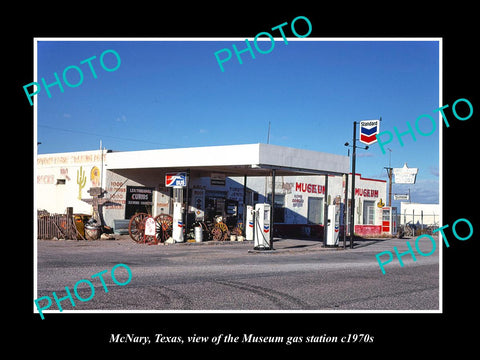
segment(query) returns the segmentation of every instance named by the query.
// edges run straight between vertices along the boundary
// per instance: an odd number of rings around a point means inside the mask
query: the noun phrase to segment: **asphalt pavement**
[[[254,251],[252,242],[215,242],[150,245],[134,243],[127,235],[112,240],[85,241],[37,240],[37,298],[48,296],[53,301],[49,309],[59,312],[52,293],[56,293],[64,312],[106,311],[111,312],[133,311],[138,312],[191,312],[244,311],[251,312],[266,311],[307,312],[337,311],[341,312],[370,311],[403,311],[438,312],[440,308],[439,285],[440,272],[438,238],[436,237],[436,251],[426,257],[415,252],[416,262],[408,252],[401,256],[404,267],[398,262],[393,247],[401,254],[408,250],[406,240],[414,247],[415,239],[368,239],[355,241],[354,249],[343,249],[343,242],[336,248],[327,248],[317,240],[277,239],[273,251]],[[385,251],[393,252],[393,260],[385,266],[385,275],[380,268],[375,255]],[[431,243],[423,242],[417,245],[425,255],[433,248]],[[70,290],[75,307],[71,303],[65,288]],[[127,265],[116,267],[112,278],[112,268],[119,264]],[[48,299],[39,304],[45,306]],[[126,267],[131,270],[130,278]]]

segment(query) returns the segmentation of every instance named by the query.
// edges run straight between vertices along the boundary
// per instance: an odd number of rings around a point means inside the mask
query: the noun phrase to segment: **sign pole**
[[[186,191],[185,208],[184,217],[185,215],[184,228],[184,236],[186,240],[187,242],[188,240],[188,227],[189,199],[189,184],[190,178],[189,180],[190,174],[190,170],[189,168],[186,172]]]
[[[352,180],[351,197],[350,220],[350,248],[353,249],[354,234],[355,226],[354,216],[355,210],[355,187],[356,165],[356,127],[357,123],[355,120],[353,123],[353,136],[352,169]],[[381,120],[368,120],[360,121],[360,137],[359,141],[368,145],[362,149],[368,150],[369,146],[367,146],[374,143],[377,141],[376,136],[379,131],[379,123]],[[349,146],[348,141],[344,146]]]
[[[345,192],[344,197],[345,195],[344,210],[342,215],[343,219],[342,220],[344,224],[343,235],[343,248],[345,251],[346,245],[346,240],[347,226],[348,220],[347,222],[348,216],[348,174],[349,173],[345,174]]]
[[[388,200],[388,204],[387,206],[391,207],[392,193],[392,172],[393,168],[389,167],[385,167],[385,168],[387,171],[387,173],[389,181],[389,189]]]
[[[355,120],[353,123],[353,141],[352,164],[352,180],[351,197],[350,220],[350,248],[353,249],[354,229],[354,220],[355,200],[355,174],[356,168],[355,170],[356,164],[355,166],[356,160],[356,126],[357,122]]]

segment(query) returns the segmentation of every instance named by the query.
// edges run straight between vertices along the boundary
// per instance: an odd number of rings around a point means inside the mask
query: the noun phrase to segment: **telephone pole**
[[[389,188],[388,201],[387,206],[391,207],[392,189],[392,175],[393,169],[391,166],[391,154],[392,150],[390,148],[386,148],[390,151],[389,158],[389,165],[388,167],[384,167],[387,171],[387,173],[389,181]]]
[[[392,189],[392,170],[394,170],[390,167],[383,167],[387,170],[387,174],[389,179],[389,184],[388,201],[387,206],[391,207]]]

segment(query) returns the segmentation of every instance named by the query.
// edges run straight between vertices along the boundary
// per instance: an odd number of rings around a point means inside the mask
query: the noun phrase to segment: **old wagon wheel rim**
[[[147,213],[137,213],[130,219],[128,228],[129,234],[133,241],[137,242],[137,243],[143,240],[144,234],[144,222],[145,218],[149,216]]]
[[[165,242],[166,240],[172,236],[173,226],[173,219],[170,215],[166,214],[161,214],[155,217],[156,231],[156,235],[157,241],[161,242]]]
[[[224,234],[222,230],[219,226],[215,226],[217,225],[217,223],[213,228],[211,232],[213,240],[215,241],[219,241],[223,240]]]

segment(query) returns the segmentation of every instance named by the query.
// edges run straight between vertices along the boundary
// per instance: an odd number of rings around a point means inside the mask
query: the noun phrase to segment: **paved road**
[[[274,243],[276,250],[269,252],[252,252],[253,243],[197,244],[183,244],[151,246],[136,244],[127,238],[116,240],[90,241],[38,241],[38,297],[51,296],[54,290],[59,298],[66,295],[65,286],[69,287],[77,307],[72,307],[68,299],[61,301],[63,310],[282,310],[439,310],[439,272],[438,239],[436,252],[427,257],[418,255],[415,263],[409,255],[403,257],[405,266],[401,267],[396,259],[385,267],[387,273],[383,275],[375,258],[376,253],[388,250],[393,252],[393,247],[397,246],[400,252],[407,250],[406,239],[391,239],[358,243],[354,249],[340,250],[325,249],[317,242],[310,240],[279,240]],[[75,298],[73,290],[75,284],[82,279],[89,279],[95,287],[95,294],[91,300],[82,302]],[[133,275],[129,283],[120,287],[113,282],[110,271],[118,263],[127,264]],[[78,284],[77,293],[86,300],[93,293],[87,283]],[[129,281],[126,268],[118,267],[115,272],[116,281],[121,283]],[[98,277],[92,280],[91,276],[104,270],[109,270],[103,276],[108,294]],[[428,253],[433,246],[427,242],[420,245],[423,252]],[[57,309],[54,302],[51,309]],[[413,247],[414,239],[409,239]]]

